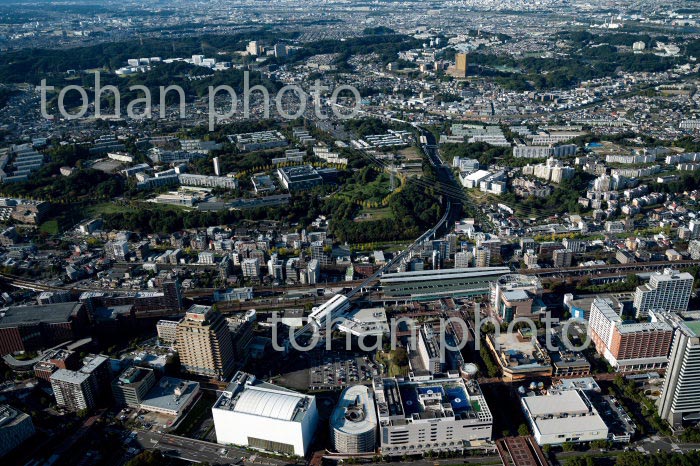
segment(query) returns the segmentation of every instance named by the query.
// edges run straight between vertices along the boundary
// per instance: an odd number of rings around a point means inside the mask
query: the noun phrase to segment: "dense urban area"
[[[335,466],[344,464],[530,466],[688,466],[700,464],[700,24],[697,1],[469,0],[161,0],[154,2],[91,0],[2,0],[0,12],[0,463],[27,466],[184,466],[188,464],[259,466]]]

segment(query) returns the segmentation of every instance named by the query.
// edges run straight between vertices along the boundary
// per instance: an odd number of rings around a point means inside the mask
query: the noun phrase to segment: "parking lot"
[[[596,396],[589,396],[591,402],[598,411],[605,422],[614,438],[623,441],[630,441],[626,439],[633,437],[636,431],[637,427],[627,412],[622,407],[615,398],[607,395],[596,394]]]
[[[151,430],[155,432],[160,432],[167,431],[171,426],[175,417],[164,414],[155,412],[150,412],[142,410],[137,410],[130,408],[123,408],[118,414],[118,419],[123,422],[131,422],[134,426],[147,431]]]
[[[355,353],[325,352],[315,351],[308,354],[308,358],[310,358],[309,381],[309,387],[313,390],[331,390],[345,387],[345,386],[371,382],[373,375],[376,375],[376,368],[370,359]]]

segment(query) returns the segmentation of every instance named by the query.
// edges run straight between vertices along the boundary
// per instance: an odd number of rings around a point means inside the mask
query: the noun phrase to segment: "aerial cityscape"
[[[700,466],[700,6],[696,1],[468,0],[160,0],[153,2],[98,0],[0,0],[0,464],[15,466],[340,466],[346,464],[436,466]]]

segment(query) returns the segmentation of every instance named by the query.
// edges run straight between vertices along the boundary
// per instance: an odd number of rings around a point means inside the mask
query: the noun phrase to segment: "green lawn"
[[[375,203],[381,202],[385,197],[391,193],[390,176],[382,172],[374,181],[367,183],[350,183],[346,184],[338,195],[344,197],[353,202],[362,202],[367,201]],[[400,185],[400,181],[396,179],[395,184],[396,188]]]
[[[46,233],[50,235],[57,235],[59,232],[59,226],[58,221],[54,219],[55,220],[50,220],[45,222],[40,226],[39,231],[42,233]]]
[[[388,207],[383,207],[379,208],[363,208],[357,215],[355,220],[360,222],[365,221],[370,221],[391,218],[391,209]]]

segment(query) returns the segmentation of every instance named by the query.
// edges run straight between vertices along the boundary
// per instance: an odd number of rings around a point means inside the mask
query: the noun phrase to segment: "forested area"
[[[83,199],[96,200],[106,200],[123,194],[125,189],[125,181],[121,176],[107,174],[101,171],[90,169],[80,169],[68,177],[57,175],[61,166],[80,167],[89,154],[86,148],[73,145],[57,146],[48,151],[48,161],[24,183],[0,184],[0,191],[3,195],[48,200],[54,203],[64,203],[77,202]]]
[[[114,70],[125,65],[128,59],[133,58],[157,56],[163,58],[189,57],[194,54],[214,55],[222,49],[235,50],[243,50],[248,40],[277,40],[296,37],[296,33],[284,34],[257,30],[227,35],[203,35],[196,37],[181,37],[169,39],[148,39],[96,44],[96,45],[54,50],[50,49],[27,49],[6,53],[0,67],[0,82],[11,83],[28,82],[39,85],[40,80],[53,73],[64,73],[68,70],[81,70],[103,68]]]
[[[0,67],[0,82],[11,83],[29,82],[38,85],[42,78],[72,70],[104,69],[112,71],[126,65],[128,59],[141,57],[186,58],[194,54],[214,56],[222,50],[233,51],[244,50],[248,41],[253,40],[271,43],[292,39],[298,36],[298,33],[274,33],[264,30],[258,30],[228,35],[203,35],[196,37],[181,37],[169,39],[148,39],[99,44],[65,49],[26,49],[7,53]],[[337,63],[342,67],[350,55],[360,53],[378,53],[384,62],[396,61],[398,51],[419,47],[421,42],[408,36],[378,31],[369,31],[381,33],[344,40],[323,40],[307,43],[299,50],[285,58],[271,58],[271,62],[284,63],[292,63],[300,61],[317,54],[337,53],[341,55]],[[159,85],[163,84],[164,80],[160,80]],[[225,74],[217,71],[217,75]]]
[[[442,156],[445,161],[451,162],[455,157],[477,159],[482,167],[488,166],[498,159],[508,156],[512,153],[511,147],[498,147],[482,142],[475,143],[451,143],[440,145],[440,151]]]

